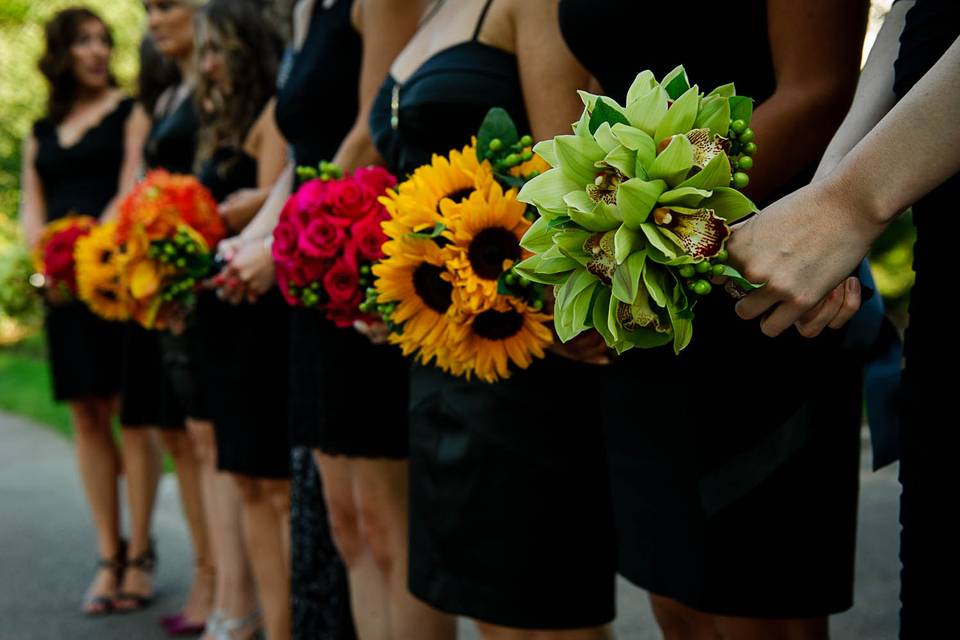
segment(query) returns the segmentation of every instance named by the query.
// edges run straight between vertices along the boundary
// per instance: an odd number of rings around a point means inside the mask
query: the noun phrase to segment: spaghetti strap
[[[480,15],[471,41],[477,41],[489,10],[494,0],[487,0]]]

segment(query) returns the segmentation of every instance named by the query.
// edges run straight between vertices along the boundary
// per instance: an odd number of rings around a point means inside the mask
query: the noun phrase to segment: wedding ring
[[[727,280],[724,285],[724,289],[733,299],[739,300],[747,296],[748,292],[744,291],[740,286],[740,285],[733,280]]]

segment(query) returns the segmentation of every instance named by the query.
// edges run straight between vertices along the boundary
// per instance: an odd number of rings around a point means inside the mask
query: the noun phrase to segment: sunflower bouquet
[[[511,364],[525,370],[553,342],[547,323],[551,317],[544,312],[544,287],[518,277],[511,268],[529,255],[519,244],[537,214],[516,198],[520,185],[549,167],[532,153],[530,136],[520,137],[505,111],[496,108],[489,113],[472,145],[434,158],[381,199],[391,217],[382,226],[389,240],[383,247],[385,258],[372,268],[376,279],[361,310],[381,313],[391,331],[390,341],[423,364],[432,364],[449,373],[490,382],[509,377]]]
[[[213,270],[213,249],[225,235],[225,229],[217,211],[216,204],[209,192],[192,176],[171,174],[161,169],[150,173],[122,202],[115,235],[118,251],[115,257],[122,289],[118,299],[126,299],[130,316],[144,327],[152,329],[167,329],[171,318],[187,314],[195,303],[195,292],[198,285]],[[105,280],[96,280],[101,284],[110,284]]]
[[[298,169],[301,178],[306,180],[288,200],[275,230],[272,249],[280,291],[291,306],[317,307],[339,328],[349,327],[357,320],[370,319],[370,315],[360,312],[365,290],[372,282],[371,265],[383,257],[382,248],[386,238],[380,224],[390,216],[377,198],[396,185],[396,178],[380,167],[360,168],[347,176],[335,165],[325,162],[317,170],[306,166]]]
[[[121,266],[125,258],[123,248],[116,243],[117,222],[113,221],[99,225],[89,234],[78,240],[75,251],[77,288],[78,296],[94,313],[105,319],[113,321],[124,321],[130,318],[129,296],[122,280]]]
[[[97,221],[94,217],[78,215],[69,215],[48,223],[44,228],[33,255],[35,273],[31,276],[30,281],[36,288],[45,290],[48,294],[47,299],[52,301],[65,302],[75,299],[77,295],[77,287],[74,252],[78,240],[87,235],[95,228]]]
[[[541,216],[524,235],[522,246],[534,254],[516,267],[516,271],[532,281],[556,286],[555,324],[558,337],[565,342],[591,327],[618,353],[636,347],[646,348],[671,344],[677,354],[691,342],[696,299],[711,293],[711,277],[726,276],[743,290],[756,288],[725,263],[730,224],[758,210],[740,191],[747,186],[756,146],[751,128],[752,99],[737,95],[731,83],[704,94],[690,84],[682,65],[658,82],[649,70],[639,74],[628,91],[625,107],[608,97],[581,92],[585,108],[572,133],[539,143],[535,149],[552,167],[526,184],[517,198],[536,207]]]

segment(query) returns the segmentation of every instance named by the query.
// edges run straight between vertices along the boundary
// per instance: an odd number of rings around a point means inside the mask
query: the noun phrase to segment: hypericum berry
[[[752,156],[756,154],[757,150],[757,146],[755,142],[750,142],[743,145],[743,153],[748,154],[746,155]]]
[[[739,135],[744,133],[747,128],[747,123],[742,119],[738,119],[731,122],[730,129],[735,133]]]
[[[705,280],[698,280],[693,283],[693,291],[698,295],[704,296],[709,294],[711,292],[712,288],[711,284]]]
[[[499,138],[495,138],[490,141],[489,148],[490,150],[495,152],[500,151],[503,147],[503,143]]]
[[[518,280],[517,276],[513,272],[505,274],[504,279],[505,283],[510,286],[513,286],[517,284]]]
[[[680,266],[678,270],[681,277],[686,278],[692,278],[696,273],[694,266],[688,264]]]
[[[522,161],[525,162],[532,160],[533,156],[533,152],[529,150],[527,150],[522,153],[521,158]]]
[[[516,166],[520,162],[520,158],[515,153],[511,153],[504,159],[503,164],[508,167]]]
[[[696,273],[705,274],[709,272],[712,268],[709,262],[705,261],[696,264],[694,268],[695,268]]]
[[[737,168],[744,171],[752,169],[753,165],[753,159],[749,156],[741,156],[737,161]]]
[[[533,141],[532,137],[529,135],[524,135],[520,140],[520,145],[523,147],[528,147],[532,145]]]
[[[743,143],[747,144],[753,141],[755,137],[753,130],[748,128],[741,134],[740,134],[739,138]]]
[[[715,259],[720,262],[726,262],[729,257],[729,253],[726,249],[722,249],[716,254]]]
[[[747,187],[749,183],[749,176],[745,173],[739,171],[733,174],[733,183],[736,189],[743,189]]]
[[[725,266],[721,264],[717,264],[712,267],[712,275],[718,276],[722,275],[725,271]]]

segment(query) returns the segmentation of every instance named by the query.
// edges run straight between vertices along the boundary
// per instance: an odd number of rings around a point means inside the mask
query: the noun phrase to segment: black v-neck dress
[[[39,176],[46,205],[46,223],[73,214],[99,217],[117,193],[124,154],[125,126],[135,102],[127,97],[72,145],[64,147],[60,143],[55,124],[48,117],[34,123],[33,132],[37,146],[35,168]],[[45,326],[54,398],[59,401],[69,401],[92,397],[110,396],[120,391],[123,333],[123,325],[98,318],[79,300],[60,305],[46,305]]]

